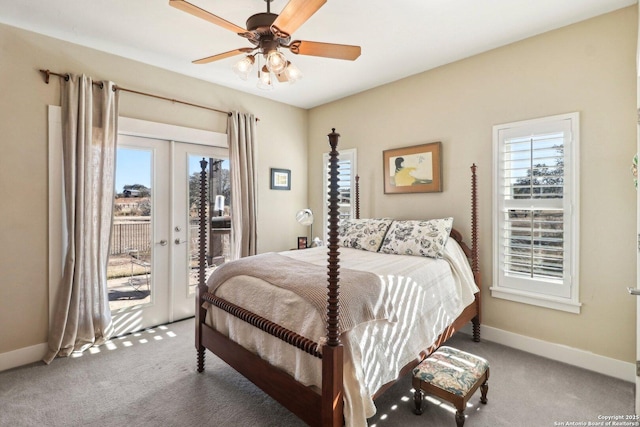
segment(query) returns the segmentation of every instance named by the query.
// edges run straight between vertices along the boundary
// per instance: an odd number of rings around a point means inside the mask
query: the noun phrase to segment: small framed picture
[[[287,169],[283,169],[271,168],[271,172],[270,189],[275,190],[291,190],[291,171]]]
[[[298,237],[298,249],[306,249],[307,247],[307,237],[305,236],[301,237]]]

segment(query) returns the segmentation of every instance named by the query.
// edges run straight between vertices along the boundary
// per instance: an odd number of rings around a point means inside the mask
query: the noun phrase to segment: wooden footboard
[[[319,348],[318,344],[285,328],[207,292],[205,277],[206,239],[208,222],[206,160],[201,161],[200,192],[200,219],[199,282],[197,287],[195,344],[197,351],[197,370],[201,373],[204,369],[205,352],[207,348],[310,426],[338,427],[343,425],[343,352],[338,324],[339,312],[338,184],[338,158],[337,145],[339,136],[334,128],[329,136],[330,151],[329,186],[330,191],[327,290],[327,327],[326,344]],[[206,309],[202,306],[205,301],[214,305],[234,316],[320,359],[322,366],[322,388],[318,390],[301,384],[290,375],[230,339],[205,323]],[[480,309],[480,292],[475,299],[445,331],[431,348],[425,350],[420,357],[403,368],[403,376],[469,321],[474,323],[474,339],[479,341]],[[476,170],[474,165],[472,169],[472,247],[467,247],[462,240],[460,233],[454,230],[451,235],[458,241],[470,260],[476,282],[480,287],[478,263],[477,230]],[[359,218],[359,191],[356,191],[356,211]],[[393,384],[389,382],[376,393],[376,397]]]

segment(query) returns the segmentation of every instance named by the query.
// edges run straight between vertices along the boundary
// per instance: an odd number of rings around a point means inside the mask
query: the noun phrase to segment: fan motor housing
[[[248,18],[246,22],[246,27],[248,31],[255,31],[262,35],[271,33],[270,27],[279,15],[271,13],[258,13]]]

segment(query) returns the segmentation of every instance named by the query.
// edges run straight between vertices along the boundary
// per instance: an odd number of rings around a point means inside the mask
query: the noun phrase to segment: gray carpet
[[[55,360],[50,366],[36,364],[0,373],[0,426],[213,426],[290,427],[304,424],[213,355],[207,351],[205,374],[195,372],[196,357],[193,342],[193,318],[140,333],[113,340],[112,344],[100,347],[98,352],[87,352],[80,357]],[[582,425],[599,421],[599,416],[634,414],[634,388],[632,384],[532,355],[489,342],[473,343],[468,336],[459,334],[449,344],[487,358],[491,365],[487,406],[479,404],[479,392],[468,402],[466,426],[494,427],[505,426],[556,426],[576,422]],[[426,412],[421,416],[414,416],[410,379],[405,377],[377,401],[378,412],[369,422],[369,427],[424,426],[456,426],[450,405],[435,401],[425,402]]]

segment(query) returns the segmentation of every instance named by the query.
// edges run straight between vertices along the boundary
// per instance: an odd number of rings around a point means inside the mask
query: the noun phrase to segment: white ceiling
[[[547,31],[634,4],[638,0],[386,0],[330,0],[292,35],[295,39],[357,45],[362,46],[362,54],[355,62],[295,55],[284,49],[285,55],[301,69],[305,77],[293,85],[276,83],[275,91],[265,92],[256,88],[256,77],[243,82],[230,69],[240,57],[234,57],[204,65],[193,65],[192,60],[242,47],[252,47],[248,41],[227,30],[169,6],[168,0],[0,0],[0,22],[136,60],[228,87],[303,108],[310,108]],[[194,4],[243,28],[247,18],[252,14],[266,11],[266,0],[189,0]],[[279,13],[289,0],[273,0],[271,8],[272,13]],[[77,70],[51,70],[61,72],[73,72]]]

